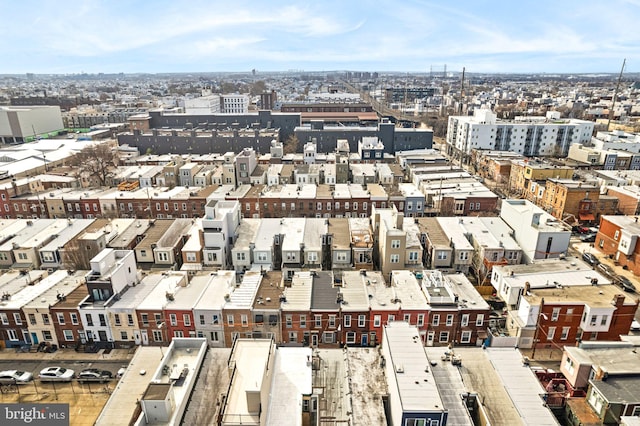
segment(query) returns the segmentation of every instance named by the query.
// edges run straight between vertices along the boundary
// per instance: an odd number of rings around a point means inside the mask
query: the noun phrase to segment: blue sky
[[[463,66],[470,72],[619,72],[623,58],[627,59],[626,72],[640,72],[640,0],[579,1],[569,0],[546,1],[510,0],[430,1],[408,0],[225,1],[150,0],[146,1],[94,0],[76,1],[0,0],[0,73],[163,72],[273,71],[295,69],[311,70],[427,71],[446,65],[448,70],[461,71]]]

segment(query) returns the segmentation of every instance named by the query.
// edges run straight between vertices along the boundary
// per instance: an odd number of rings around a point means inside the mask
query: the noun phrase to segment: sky
[[[344,70],[418,72],[441,71],[446,63],[447,70],[487,73],[523,72],[528,73],[619,73],[623,59],[627,59],[626,72],[640,72],[640,0],[492,0],[445,0],[432,1],[410,0],[223,1],[211,0],[64,0],[0,0],[0,74],[17,73],[211,72],[276,71],[298,70],[313,71]]]

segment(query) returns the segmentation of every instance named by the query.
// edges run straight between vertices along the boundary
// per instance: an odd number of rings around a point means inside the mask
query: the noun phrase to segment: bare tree
[[[294,135],[290,135],[286,140],[283,145],[283,149],[285,155],[286,154],[296,153],[298,148],[299,142],[298,138]]]
[[[88,146],[75,155],[75,164],[83,171],[87,173],[98,181],[101,186],[106,186],[108,180],[113,174],[116,164],[116,156],[114,152],[108,144],[98,144],[100,145]]]
[[[90,269],[90,261],[97,253],[97,251],[89,246],[83,246],[79,240],[75,239],[66,244],[64,248],[60,250],[61,254],[61,262],[64,268],[68,270],[86,270]]]

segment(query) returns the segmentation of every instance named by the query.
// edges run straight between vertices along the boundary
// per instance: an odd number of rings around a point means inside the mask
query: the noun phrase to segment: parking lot
[[[104,382],[80,382],[75,379],[69,382],[43,382],[37,379],[39,373],[44,367],[58,366],[73,370],[76,375],[85,369],[92,368],[111,371],[114,377],[119,369],[128,365],[133,355],[130,351],[120,350],[115,350],[108,354],[91,354],[79,353],[72,350],[60,350],[54,353],[19,353],[12,349],[0,350],[0,370],[18,370],[32,372],[34,376],[34,380],[27,383],[15,385],[11,384],[0,384],[0,402],[7,403],[29,402],[46,403],[44,402],[68,403],[70,410],[70,424],[79,426],[93,425],[117,383],[117,378]]]

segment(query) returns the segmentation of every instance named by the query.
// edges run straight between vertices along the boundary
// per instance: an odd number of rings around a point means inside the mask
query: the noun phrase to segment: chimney
[[[615,307],[618,308],[622,307],[624,303],[625,297],[623,294],[616,294],[612,302]]]

